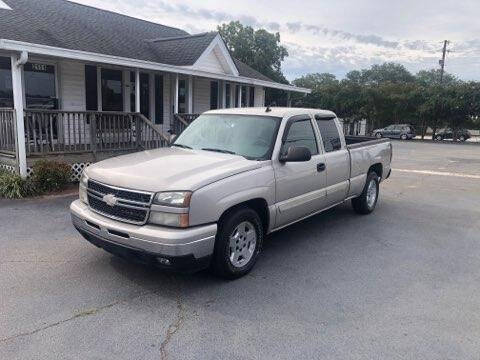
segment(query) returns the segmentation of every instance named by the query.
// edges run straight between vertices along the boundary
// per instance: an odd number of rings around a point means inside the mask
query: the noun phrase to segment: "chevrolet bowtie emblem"
[[[116,205],[117,203],[117,198],[112,194],[108,194],[102,197],[103,201],[108,205],[112,207]]]

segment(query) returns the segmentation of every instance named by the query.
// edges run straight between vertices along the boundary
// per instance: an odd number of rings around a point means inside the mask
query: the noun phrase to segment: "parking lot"
[[[74,196],[16,201],[0,200],[0,359],[388,359],[479,359],[480,345],[480,146],[463,144],[408,142],[395,141],[392,177],[382,185],[379,203],[375,212],[367,216],[357,215],[345,204],[269,236],[260,259],[250,275],[235,281],[224,281],[204,272],[192,275],[169,274],[118,259],[84,241],[71,225],[68,207]]]

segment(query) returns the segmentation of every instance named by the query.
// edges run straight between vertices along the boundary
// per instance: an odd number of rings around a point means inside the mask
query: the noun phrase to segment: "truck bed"
[[[365,146],[369,146],[378,144],[391,141],[389,140],[391,139],[385,138],[378,139],[374,137],[362,136],[355,136],[347,135],[346,137],[345,135],[345,140],[346,144],[349,149],[353,149]]]

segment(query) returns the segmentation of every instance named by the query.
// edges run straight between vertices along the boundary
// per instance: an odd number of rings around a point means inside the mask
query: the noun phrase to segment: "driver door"
[[[285,128],[281,146],[280,155],[285,153],[290,146],[303,146],[308,148],[312,155],[310,161],[298,162],[280,162],[278,158],[273,161],[276,183],[276,210],[277,214],[275,227],[283,226],[310,214],[323,209],[326,205],[326,184],[325,155],[320,152],[320,148],[315,135],[311,117],[308,115],[298,115],[289,119]]]

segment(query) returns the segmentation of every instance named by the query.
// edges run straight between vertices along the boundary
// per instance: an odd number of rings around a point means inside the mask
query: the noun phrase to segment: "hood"
[[[106,184],[120,187],[153,192],[177,190],[195,190],[211,183],[236,174],[262,167],[259,162],[246,159],[240,156],[199,150],[192,150],[173,147],[174,148],[164,148],[134,153],[105,160],[94,164],[86,169],[86,173],[89,178]]]

